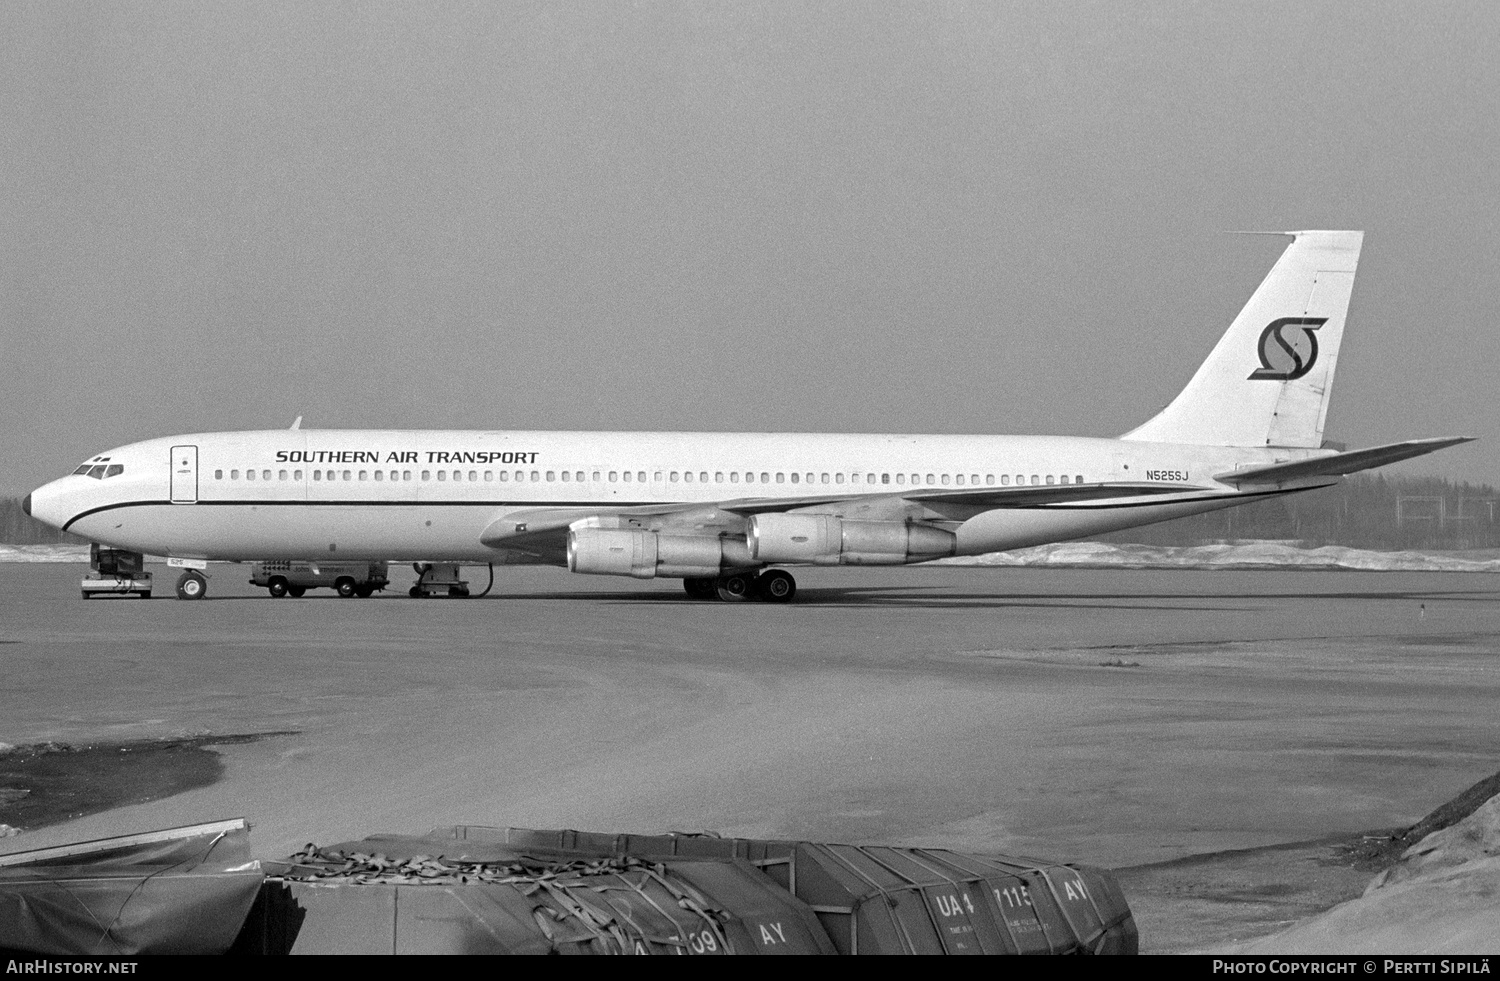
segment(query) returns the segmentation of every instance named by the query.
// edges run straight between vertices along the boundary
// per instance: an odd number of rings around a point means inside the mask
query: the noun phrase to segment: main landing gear
[[[754,600],[778,603],[789,602],[796,594],[796,582],[792,575],[783,570],[773,569],[758,574],[751,572],[736,572],[717,577],[690,577],[684,579],[684,588],[689,597],[696,599],[718,599],[728,602],[739,602]]]

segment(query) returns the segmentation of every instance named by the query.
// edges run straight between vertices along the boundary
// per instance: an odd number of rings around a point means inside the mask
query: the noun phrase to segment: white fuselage
[[[539,509],[578,510],[580,517],[639,506],[839,495],[842,511],[914,489],[1114,482],[1158,482],[1195,487],[1182,494],[1006,508],[953,503],[924,505],[926,518],[955,532],[959,554],[975,554],[1081,537],[1239,504],[1296,486],[1243,492],[1212,477],[1240,467],[1326,455],[1330,451],[1182,445],[1075,437],[631,432],[278,430],[183,435],[134,443],[100,455],[121,472],[101,479],[75,473],[35,490],[29,507],[37,518],[105,545],[153,554],[209,561],[323,558],[503,562],[503,553],[480,542],[482,531],[505,515]],[[831,505],[798,509],[829,512]]]

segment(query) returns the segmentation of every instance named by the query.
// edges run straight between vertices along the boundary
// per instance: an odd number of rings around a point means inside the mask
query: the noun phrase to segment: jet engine
[[[583,574],[622,575],[645,579],[657,577],[716,577],[727,567],[743,568],[752,564],[743,541],[715,536],[665,535],[650,531],[580,528],[570,531],[568,541],[568,567],[570,571]]]
[[[830,515],[766,514],[751,518],[748,542],[751,558],[762,563],[807,563],[825,565],[864,565],[907,564],[956,554],[957,540],[954,534],[928,525],[890,521],[849,521]]]

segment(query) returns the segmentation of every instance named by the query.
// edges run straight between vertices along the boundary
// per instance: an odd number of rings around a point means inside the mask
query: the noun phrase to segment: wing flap
[[[1326,476],[1340,476],[1416,457],[1452,446],[1472,441],[1473,437],[1442,437],[1407,441],[1316,458],[1228,472],[1216,475],[1214,479],[1232,485],[1276,483],[1303,478]]]

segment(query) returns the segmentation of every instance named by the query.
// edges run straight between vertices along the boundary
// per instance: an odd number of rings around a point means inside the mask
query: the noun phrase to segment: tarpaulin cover
[[[431,838],[449,837],[463,850],[512,849],[517,853],[560,856],[609,855],[652,859],[683,856],[747,860],[814,910],[840,953],[1136,953],[1138,934],[1127,903],[1113,876],[1103,869],[945,850],[719,838],[700,835],[613,835],[587,832],[459,826],[432,831]]]
[[[652,953],[679,954],[780,953],[834,953],[813,913],[744,860],[646,862],[629,858],[522,860],[510,848],[444,849],[453,839],[382,836],[320,849],[312,846],[282,863],[267,863],[272,876],[248,933],[259,923],[257,950],[269,953]]]
[[[157,953],[223,953],[231,946],[260,890],[263,876],[258,863],[250,859],[247,822],[237,819],[0,856],[0,948],[42,954],[127,955]]]

